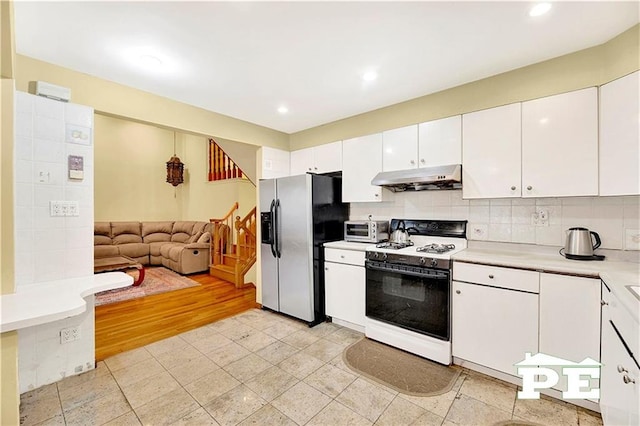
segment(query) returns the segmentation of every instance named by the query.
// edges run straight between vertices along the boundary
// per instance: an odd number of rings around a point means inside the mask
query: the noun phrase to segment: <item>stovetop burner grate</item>
[[[441,244],[433,243],[420,247],[416,248],[417,253],[418,252],[431,253],[440,254],[448,252],[455,249],[455,244]]]
[[[408,241],[404,243],[388,242],[386,242],[380,243],[376,245],[376,248],[390,249],[395,250],[401,249],[415,245],[412,241]]]

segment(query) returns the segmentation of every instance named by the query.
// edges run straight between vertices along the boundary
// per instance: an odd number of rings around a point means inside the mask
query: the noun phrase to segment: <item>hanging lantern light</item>
[[[174,131],[174,154],[166,164],[167,171],[167,175],[166,182],[171,184],[175,187],[184,182],[183,172],[184,170],[184,165],[179,158],[175,153],[176,149],[176,135]]]

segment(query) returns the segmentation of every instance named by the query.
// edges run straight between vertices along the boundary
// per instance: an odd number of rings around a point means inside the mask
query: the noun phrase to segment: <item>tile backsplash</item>
[[[565,230],[571,227],[582,226],[598,233],[602,240],[602,248],[621,250],[640,250],[640,196],[604,197],[525,198],[503,199],[466,200],[462,198],[462,190],[404,192],[406,193],[392,193],[385,190],[384,201],[379,203],[351,203],[351,220],[367,219],[370,214],[375,219],[405,218],[410,219],[445,219],[468,220],[467,237],[472,240],[521,243],[563,247],[565,240]]]

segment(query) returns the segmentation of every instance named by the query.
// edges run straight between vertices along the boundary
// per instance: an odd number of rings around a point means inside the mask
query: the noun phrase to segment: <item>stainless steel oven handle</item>
[[[436,271],[430,270],[426,273],[413,271],[403,270],[396,269],[382,266],[373,265],[369,262],[365,262],[365,268],[368,270],[375,270],[385,272],[391,272],[400,274],[420,277],[424,278],[439,279],[444,279],[448,280],[449,276],[449,271]]]

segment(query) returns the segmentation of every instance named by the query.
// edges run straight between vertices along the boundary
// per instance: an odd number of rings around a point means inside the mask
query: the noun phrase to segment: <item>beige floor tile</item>
[[[82,405],[88,402],[99,398],[113,392],[119,392],[120,388],[111,374],[98,375],[92,380],[88,380],[72,387],[65,387],[59,391],[60,399],[63,410],[67,411]]]
[[[332,398],[337,397],[343,390],[357,379],[356,376],[329,364],[325,364],[305,378],[304,382]]]
[[[303,382],[300,382],[271,402],[274,407],[300,425],[302,425],[306,423],[331,402],[330,398]]]
[[[264,406],[267,402],[260,397],[260,396],[244,385],[240,385],[212,401],[204,406],[207,412],[221,425],[236,425]]]
[[[239,424],[239,426],[264,426],[268,425],[289,426],[297,426],[296,423],[281,412],[269,404],[270,405],[266,405]]]
[[[64,417],[65,416],[61,413],[51,418],[39,423],[37,423],[37,426],[64,426],[66,425]]]
[[[324,336],[324,338],[338,344],[350,344],[354,343],[364,337],[364,334],[350,329],[345,327],[343,327],[330,334]]]
[[[97,399],[92,400],[84,404],[65,412],[65,418],[67,426],[77,425],[81,426],[90,425],[100,425],[117,418],[132,410],[122,393],[119,391],[112,392]]]
[[[443,418],[429,411],[425,411],[425,413],[414,422],[413,421],[412,426],[438,426],[443,425],[443,422],[447,422]],[[450,426],[454,423],[449,422]]]
[[[336,356],[342,353],[344,348],[338,344],[322,338],[303,349],[302,352],[308,354],[317,358],[324,362],[328,362]]]
[[[290,323],[286,322],[279,321],[271,326],[266,328],[262,330],[264,333],[269,335],[277,339],[282,339],[300,330],[300,328]]]
[[[336,400],[374,423],[391,402],[394,398],[394,394],[361,378],[357,378],[354,382],[345,389],[336,399]]]
[[[343,354],[341,353],[328,362],[328,364],[335,366],[335,367],[354,375],[358,377],[362,376],[357,372],[358,371],[353,370],[346,365],[343,358]]]
[[[191,342],[192,346],[204,354],[210,352],[228,345],[233,341],[222,334],[217,333],[212,335],[194,342]]]
[[[320,338],[310,333],[306,330],[299,330],[281,339],[280,340],[298,349],[303,349],[315,342]]]
[[[416,405],[402,398],[396,397],[381,415],[376,422],[376,425],[385,426],[411,425],[424,415],[427,411]]]
[[[275,365],[294,354],[299,350],[283,342],[279,341],[275,341],[275,342],[257,351],[256,350],[256,354]]]
[[[243,323],[233,316],[229,318],[223,319],[207,325],[206,328],[218,333],[222,331],[234,328],[245,323]]]
[[[97,377],[105,375],[112,375],[105,363],[102,361],[98,363],[97,367],[91,370],[85,372],[81,374],[67,377],[57,383],[58,389],[62,391],[72,387],[76,386],[85,382],[95,380]]]
[[[216,363],[218,366],[224,367],[233,362],[245,357],[251,353],[250,351],[234,342],[223,347],[217,349],[213,351],[206,353],[206,356]]]
[[[334,400],[325,407],[307,423],[307,426],[332,426],[336,425],[347,426],[364,426],[373,425],[370,421],[356,413],[352,410],[339,403]]]
[[[453,390],[444,394],[428,397],[418,397],[399,393],[398,396],[411,402],[443,418],[446,416],[457,394],[457,391]]]
[[[514,385],[510,385],[478,376],[472,375],[465,379],[460,389],[460,393],[501,409],[510,413],[512,412],[515,402],[517,389]]]
[[[239,321],[236,327],[225,329],[220,332],[224,336],[234,341],[242,339],[259,332],[260,331],[248,325]]]
[[[190,360],[184,363],[170,369],[169,372],[182,386],[184,386],[220,368],[218,365],[209,358],[203,355],[201,355],[196,358]]]
[[[141,424],[137,416],[134,411],[130,411],[125,414],[118,417],[106,423],[104,426],[140,426]]]
[[[152,358],[152,355],[143,347],[118,354],[109,358],[104,361],[108,368],[112,372],[134,365],[141,362]]]
[[[151,358],[135,364],[112,372],[113,376],[120,386],[125,386],[155,375],[165,370],[159,362],[153,358]]]
[[[274,399],[296,384],[299,380],[275,365],[259,374],[252,379],[246,382],[246,386],[258,394],[262,398],[268,402],[272,401]]]
[[[225,370],[238,380],[242,382],[246,382],[272,366],[272,364],[255,354],[251,354],[224,367]]]
[[[154,426],[170,424],[182,418],[186,415],[200,408],[199,405],[188,392],[181,388],[171,392],[144,405],[135,409],[136,414],[141,421],[143,425],[152,425]]]
[[[603,421],[601,416],[599,413],[584,409],[585,408],[578,407],[578,418],[580,426],[603,426]]]
[[[214,420],[212,416],[203,408],[201,407],[196,410],[192,412],[187,414],[178,420],[172,423],[171,426],[219,426],[219,423]]]
[[[207,339],[219,335],[219,331],[213,327],[207,326],[190,330],[179,335],[179,336],[190,344],[193,344],[201,340]]]
[[[321,338],[338,330],[343,327],[329,322],[325,322],[317,325],[313,327],[308,329],[307,331],[314,335]]]
[[[167,372],[164,371],[156,375],[139,381],[127,386],[123,386],[122,390],[130,405],[134,408],[141,406],[166,394],[181,387],[179,383]]]
[[[44,396],[42,393],[37,397],[33,394],[26,398],[22,399],[20,406],[20,421],[23,426],[33,425],[58,416],[62,415],[62,410],[56,389],[55,395]],[[54,391],[56,388],[55,383],[53,385]],[[49,388],[45,393],[50,393]]]
[[[222,369],[218,369],[185,386],[186,391],[201,405],[207,404],[240,384],[240,382],[234,378],[228,373]]]
[[[155,358],[164,368],[168,370],[177,367],[186,363],[203,355],[202,353],[189,344],[182,348],[168,351],[155,356]]]
[[[259,331],[256,333],[248,336],[237,340],[235,342],[253,352],[257,351],[278,341],[277,339]]]
[[[20,399],[21,403],[29,403],[41,399],[56,397],[58,397],[58,390],[57,383],[52,383],[24,393],[20,395]]]
[[[181,349],[190,344],[178,335],[155,342],[146,346],[145,347],[152,356],[156,357],[161,354],[165,352],[177,350]]]
[[[511,413],[472,398],[461,393],[454,401],[445,419],[462,426],[489,426],[499,422],[511,420],[512,415]]]
[[[542,398],[538,400],[528,400],[516,399],[513,415],[534,423],[564,425],[578,425],[578,415],[576,406],[571,405]]]
[[[259,330],[263,330],[276,324],[281,321],[278,316],[274,314],[269,312],[256,309],[252,309],[241,314],[234,316],[235,319],[248,325],[254,328]]]
[[[286,371],[295,377],[301,380],[322,366],[323,362],[314,357],[304,353],[298,352],[277,365],[283,370]]]

